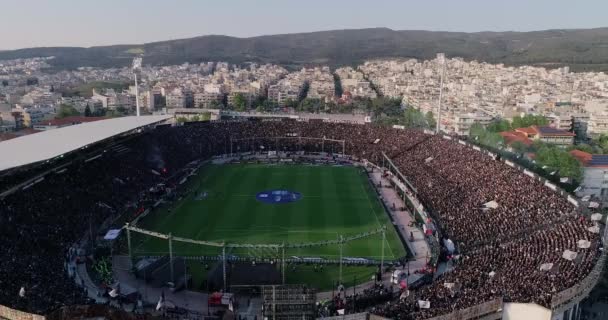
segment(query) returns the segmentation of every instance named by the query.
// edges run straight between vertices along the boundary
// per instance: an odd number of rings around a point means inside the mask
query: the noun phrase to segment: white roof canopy
[[[172,117],[170,116],[145,116],[137,117],[131,116],[97,121],[65,127],[24,136],[2,142],[0,142],[0,171],[51,159],[67,153],[138,128],[163,121]]]

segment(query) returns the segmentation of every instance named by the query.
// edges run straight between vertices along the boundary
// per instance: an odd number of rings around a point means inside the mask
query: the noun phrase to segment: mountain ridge
[[[361,29],[349,29],[267,35],[243,38],[221,35],[206,35],[188,38],[158,41],[140,44],[126,44],[86,47],[42,47],[0,51],[0,60],[46,56],[56,56],[50,62],[55,69],[72,69],[85,66],[100,67],[119,67],[129,65],[133,57],[144,51],[144,64],[163,65],[212,61],[274,63],[296,68],[306,65],[326,64],[331,66],[354,65],[369,59],[401,57],[405,58],[432,59],[437,52],[445,52],[447,56],[516,66],[526,64],[553,67],[568,65],[574,70],[582,71],[593,70],[608,70],[608,28],[580,29],[555,29],[523,32],[511,31],[484,31],[471,33],[461,32],[414,30],[396,30],[380,27]]]

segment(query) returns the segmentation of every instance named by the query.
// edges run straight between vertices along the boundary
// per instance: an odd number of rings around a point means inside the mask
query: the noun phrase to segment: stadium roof
[[[45,131],[0,142],[0,171],[51,159],[75,150],[138,128],[163,121],[172,117],[170,116],[148,116],[134,117],[128,117],[116,118],[86,123]]]

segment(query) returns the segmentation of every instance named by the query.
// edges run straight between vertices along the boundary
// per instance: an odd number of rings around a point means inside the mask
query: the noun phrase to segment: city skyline
[[[82,47],[123,44],[135,44],[216,34],[245,38],[263,35],[322,31],[327,30],[384,27],[396,30],[419,30],[463,32],[502,31],[533,31],[537,30],[595,28],[606,26],[602,14],[608,7],[608,3],[594,0],[588,1],[586,7],[570,1],[550,1],[544,0],[532,2],[518,0],[507,3],[489,3],[479,0],[461,1],[454,3],[447,1],[436,1],[424,3],[408,1],[399,2],[383,0],[370,3],[358,0],[326,3],[315,0],[302,3],[273,0],[258,2],[238,0],[212,3],[189,0],[172,3],[158,0],[148,1],[105,1],[103,6],[94,3],[63,0],[50,2],[3,0],[3,6],[10,14],[3,18],[0,26],[5,30],[17,30],[4,36],[0,50],[50,46],[75,46]]]

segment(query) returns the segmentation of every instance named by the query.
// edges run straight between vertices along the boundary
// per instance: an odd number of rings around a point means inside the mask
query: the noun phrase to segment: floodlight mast
[[[441,109],[442,95],[444,79],[445,74],[446,70],[446,60],[445,55],[444,53],[440,53],[439,55],[438,53],[438,59],[441,60],[442,66],[441,76],[440,80],[439,97],[437,115],[436,134],[439,134],[441,129],[440,130],[441,116]]]
[[[142,57],[137,57],[133,59],[133,63],[132,67],[134,76],[135,87],[136,105],[136,116],[139,117],[140,115],[139,94],[138,88],[137,73],[141,70],[142,62]]]

